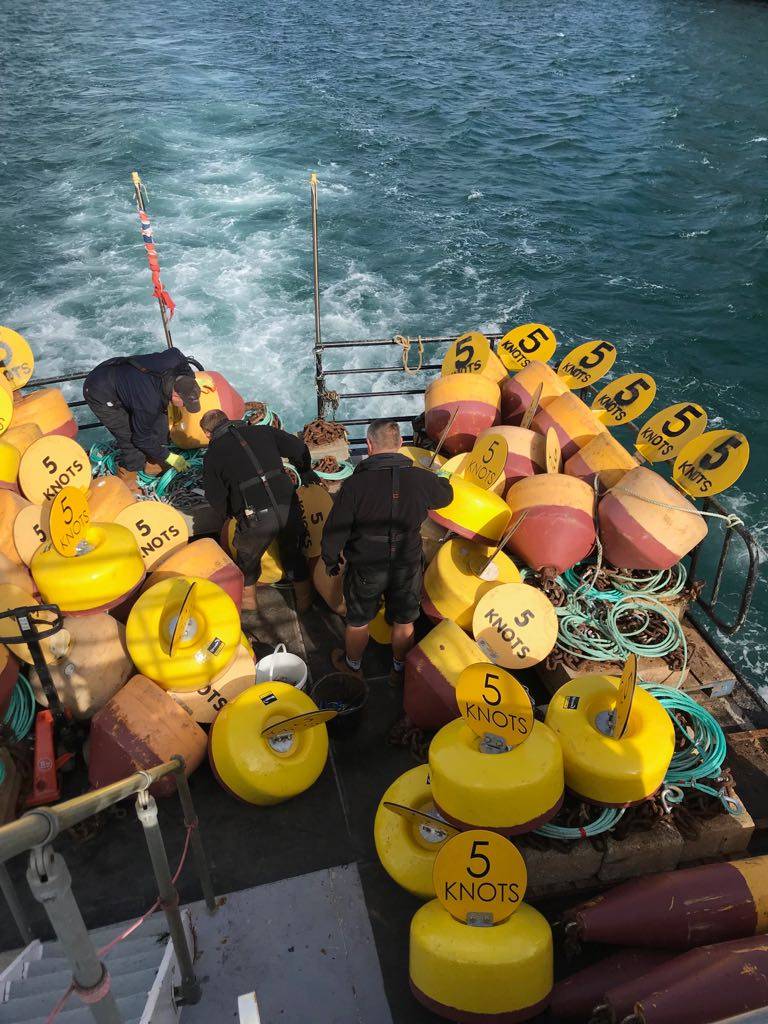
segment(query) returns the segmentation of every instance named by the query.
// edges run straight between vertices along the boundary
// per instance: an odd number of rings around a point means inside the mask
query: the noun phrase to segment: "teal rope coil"
[[[722,782],[722,769],[727,753],[725,734],[714,716],[684,692],[663,686],[642,683],[643,688],[660,702],[673,721],[676,731],[683,740],[683,748],[674,754],[668,771],[665,777],[665,787],[668,792],[661,795],[668,805],[683,801],[686,790],[695,790],[719,799],[731,815],[740,811],[739,803],[725,793],[722,785],[717,788],[712,783]],[[690,728],[679,718],[682,713],[690,720]]]
[[[340,469],[335,472],[324,472],[314,469],[318,477],[328,480],[343,480],[351,476],[354,470],[354,467],[351,462],[345,461],[340,463]]]
[[[30,732],[34,723],[36,711],[36,701],[34,692],[28,679],[20,673],[17,682],[12,692],[9,706],[3,719],[3,724],[9,727],[17,742],[23,740]]]
[[[172,446],[170,450],[174,453],[182,456],[187,462],[187,469],[181,473],[171,468],[157,476],[152,476],[141,471],[137,472],[137,481],[146,498],[163,501],[183,510],[196,503],[198,499],[190,492],[201,487],[204,456],[204,449],[185,450]],[[118,470],[117,447],[114,443],[102,442],[93,445],[89,452],[93,477],[104,475],[116,475]]]
[[[548,823],[535,830],[534,834],[549,838],[565,840],[575,840],[597,836],[612,829],[622,817],[625,812],[623,808],[605,808],[595,820],[582,827],[566,827]]]

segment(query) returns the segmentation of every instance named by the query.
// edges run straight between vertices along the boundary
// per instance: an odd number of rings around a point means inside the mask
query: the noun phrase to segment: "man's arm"
[[[448,505],[453,499],[453,488],[448,478],[439,476],[428,471],[424,471],[429,475],[427,498],[428,496],[428,508],[433,509],[442,508]]]
[[[152,394],[155,399],[155,407],[142,404],[132,409],[130,414],[131,432],[131,439],[134,446],[145,455],[148,461],[161,465],[165,465],[169,452],[167,443],[168,435],[168,428],[167,415],[165,411],[159,413],[156,406],[156,394]]]
[[[280,429],[272,428],[279,453],[290,461],[301,475],[307,472],[311,469],[311,456],[308,448],[304,441],[289,433]]]
[[[345,483],[339,492],[324,527],[322,539],[321,554],[327,568],[331,569],[339,564],[344,547],[349,537],[354,521],[354,505],[352,495],[352,489]]]

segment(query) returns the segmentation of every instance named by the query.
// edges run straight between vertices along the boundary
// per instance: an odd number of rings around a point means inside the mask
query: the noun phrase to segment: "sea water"
[[[164,344],[133,204],[130,171],[138,169],[146,181],[164,283],[178,305],[172,332],[179,347],[229,376],[247,397],[266,400],[294,430],[315,413],[308,175],[319,174],[323,335],[326,340],[503,328],[536,319],[553,326],[562,352],[577,341],[605,337],[620,347],[615,372],[651,371],[659,383],[658,402],[701,401],[713,425],[742,429],[752,442],[752,463],[729,497],[761,543],[767,535],[766,330],[768,326],[768,4],[754,0],[648,0],[627,6],[600,0],[486,0],[482,3],[326,0],[322,3],[187,0],[17,4],[0,1],[0,187],[0,321],[25,333],[37,353],[39,375],[87,368],[111,354],[157,349]],[[759,681],[768,659],[760,618],[768,609],[768,593],[760,588],[741,654]],[[385,398],[343,404],[347,417],[392,408]],[[356,391],[377,390],[402,380],[353,377]]]

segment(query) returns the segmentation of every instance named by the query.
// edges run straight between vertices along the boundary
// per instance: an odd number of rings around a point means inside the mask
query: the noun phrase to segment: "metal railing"
[[[193,952],[189,947],[180,912],[178,895],[170,869],[158,818],[156,801],[149,791],[151,785],[170,775],[175,779],[189,844],[205,903],[210,913],[216,910],[214,891],[198,826],[198,822],[181,755],[175,755],[170,761],[136,773],[124,779],[51,807],[34,808],[15,821],[0,828],[0,886],[25,946],[33,939],[33,931],[5,865],[9,859],[29,851],[29,862],[26,876],[32,894],[43,907],[64,953],[72,966],[72,986],[99,1024],[121,1024],[122,1019],[109,984],[109,973],[93,945],[71,888],[71,877],[62,855],[54,850],[52,844],[61,832],[135,794],[137,816],[142,826],[157,885],[159,906],[164,910],[181,977],[176,1002],[191,1004],[199,1001],[202,992],[194,971]]]
[[[735,521],[726,527],[717,559],[709,597],[698,595],[695,604],[724,635],[732,636],[740,629],[746,620],[757,582],[759,551],[757,543],[749,530],[743,523]],[[326,384],[328,377],[399,372],[404,373],[403,365],[385,365],[344,368],[323,366],[323,353],[337,351],[386,348],[396,345],[398,352],[402,351],[392,338],[377,338],[315,343],[317,407],[320,418],[326,416],[330,409],[336,410],[342,402],[363,400],[380,397],[424,396],[429,380],[422,377],[419,385],[414,387],[421,373],[441,370],[441,362],[424,362],[418,375],[408,374],[408,387],[374,391],[343,391],[329,390]],[[722,585],[733,543],[737,537],[742,545],[746,563],[736,598],[736,613],[727,620],[717,609],[721,596]],[[420,337],[421,345],[446,347],[456,340],[457,335]],[[724,504],[710,497],[704,501],[703,509],[728,517],[732,511]],[[693,579],[697,569],[701,567],[703,545],[699,545],[689,556],[689,578]],[[410,424],[423,410],[423,403],[414,401],[413,412],[391,416],[396,422]],[[359,417],[341,417],[336,420],[347,427],[367,426],[375,416],[370,415]],[[364,446],[365,436],[350,437],[350,447],[354,451]],[[485,334],[494,350],[502,335],[498,333]],[[404,431],[404,440],[411,441],[411,435]],[[639,428],[631,422],[630,426],[636,433]],[[653,468],[658,471],[663,467],[657,463]],[[437,351],[433,348],[430,355],[437,355]],[[595,391],[588,388],[587,393]]]

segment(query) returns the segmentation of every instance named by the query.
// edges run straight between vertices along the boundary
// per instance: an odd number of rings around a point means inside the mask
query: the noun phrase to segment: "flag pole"
[[[133,171],[131,175],[135,193],[135,199],[141,223],[142,235],[147,253],[154,286],[154,293],[158,301],[167,347],[172,349],[173,341],[169,325],[175,305],[161,284],[159,274],[159,264],[152,236],[146,203],[146,190],[137,171]]]
[[[322,362],[320,311],[319,276],[318,225],[317,174],[313,171],[310,176],[312,244],[313,258],[314,323],[315,329],[315,343],[314,347],[316,370],[316,382],[318,390],[318,416],[322,418],[324,413]]]

